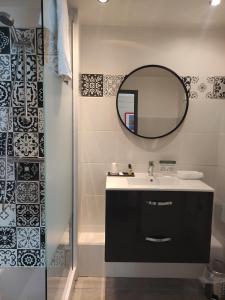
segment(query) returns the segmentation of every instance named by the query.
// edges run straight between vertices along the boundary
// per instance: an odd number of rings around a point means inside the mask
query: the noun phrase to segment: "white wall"
[[[81,73],[87,72],[92,73],[98,72],[114,74],[127,74],[132,70],[142,65],[149,64],[160,64],[172,69],[179,74],[197,74],[201,76],[212,74],[219,75],[224,75],[224,68],[221,59],[224,60],[225,45],[224,38],[224,30],[213,30],[209,33],[203,29],[202,31],[176,29],[174,30],[165,29],[165,30],[154,28],[109,27],[99,28],[101,27],[90,26],[92,27],[83,27],[82,34],[82,56]]]
[[[41,28],[41,24],[39,24],[39,21],[41,13],[41,0],[36,1],[24,0],[0,0],[0,11],[4,11],[10,14],[15,20],[15,27],[19,28],[36,27],[40,26]]]
[[[190,108],[185,122],[181,128],[169,136],[158,140],[148,140],[136,137],[123,128],[118,119],[116,109],[116,97],[91,98],[85,97],[80,97],[79,148],[80,200],[80,231],[104,231],[105,181],[105,173],[109,170],[111,162],[117,161],[122,169],[126,169],[128,163],[132,163],[135,171],[147,171],[148,160],[171,159],[176,160],[180,168],[197,170],[205,172],[205,181],[210,185],[215,186],[220,118],[224,105],[222,100],[211,100],[202,95],[199,99],[190,101]],[[108,74],[127,74],[137,67],[148,64],[160,64],[172,69],[181,76],[185,75],[200,76],[204,77],[224,74],[225,56],[225,40],[223,31],[215,31],[207,32],[178,30],[170,31],[145,28],[107,27],[93,27],[82,27],[81,34],[81,73]]]

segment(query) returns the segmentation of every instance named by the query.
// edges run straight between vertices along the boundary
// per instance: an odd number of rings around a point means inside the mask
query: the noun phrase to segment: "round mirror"
[[[117,111],[120,119],[124,126],[132,133],[141,137],[153,139],[165,136],[171,133],[179,127],[184,120],[186,116],[188,108],[188,92],[181,78],[173,71],[165,67],[157,65],[148,65],[139,68],[130,73],[123,81],[121,84],[117,94]]]

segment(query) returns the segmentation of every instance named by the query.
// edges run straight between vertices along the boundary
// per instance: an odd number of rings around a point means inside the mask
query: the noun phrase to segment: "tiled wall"
[[[225,58],[224,54],[225,42],[222,38],[223,30],[204,32],[204,36],[196,30],[168,28],[154,28],[81,26],[81,67],[79,127],[79,200],[80,204],[79,217],[79,231],[104,231],[105,211],[105,176],[112,162],[117,162],[121,170],[126,170],[128,163],[132,163],[135,172],[147,172],[148,160],[172,159],[177,160],[177,169],[198,170],[204,172],[205,176],[204,180],[212,186],[216,187],[216,181],[220,123],[224,111],[225,99],[224,70]],[[148,64],[157,64],[166,66],[182,76],[190,94],[190,104],[187,116],[181,127],[169,136],[156,140],[149,140],[140,138],[133,135],[122,126],[118,118],[116,108],[116,95],[119,85],[126,74],[139,67]]]
[[[104,212],[105,198],[104,194],[105,180],[105,174],[110,168],[111,162],[115,161],[118,163],[121,170],[127,170],[127,163],[132,163],[133,167],[136,172],[147,172],[147,164],[149,160],[170,159],[176,159],[179,169],[190,169],[203,171],[205,175],[205,181],[209,184],[215,187],[216,181],[218,139],[220,120],[225,98],[225,86],[224,81],[225,77],[221,76],[183,76],[182,78],[187,88],[189,94],[190,104],[189,110],[187,118],[181,128],[171,135],[166,138],[154,141],[141,139],[132,135],[124,129],[117,118],[116,105],[116,96],[119,86],[125,75],[85,74],[81,74],[80,81],[81,108],[80,119],[80,173],[81,177],[80,184],[80,231],[104,231]]]
[[[16,29],[19,37],[23,39],[31,41],[31,46],[27,50],[27,90],[28,112],[28,122],[23,119],[24,109],[24,105],[23,62],[21,53],[19,56],[19,63],[17,76],[12,98],[12,107],[10,109],[11,85],[15,75],[17,56],[17,50],[11,41],[9,28],[4,27],[0,27],[0,267],[14,267],[19,266],[28,267],[45,266],[45,236],[44,197],[44,129],[43,106],[43,69],[42,30],[38,28]],[[7,118],[8,110],[10,113],[10,126],[8,150],[8,167],[5,166],[5,142],[7,127]],[[7,172],[7,198],[5,208],[3,210],[3,203],[5,178]]]

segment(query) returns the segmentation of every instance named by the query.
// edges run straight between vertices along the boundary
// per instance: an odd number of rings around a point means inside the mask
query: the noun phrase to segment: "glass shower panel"
[[[42,71],[43,51],[42,47],[41,0],[32,1],[28,0],[0,0],[0,300],[45,300],[45,232],[44,211],[44,200],[41,195],[41,177],[40,168],[44,164],[43,131],[43,119],[42,90],[43,82]]]
[[[47,268],[47,299],[61,299],[65,288],[68,275],[72,267],[72,209],[73,189],[72,184],[73,180],[72,127],[72,84],[63,82],[57,75],[57,39],[56,18],[56,11],[52,1],[45,0],[44,3],[44,39],[45,51],[44,78],[44,84],[45,138],[45,175],[46,223],[46,246]],[[51,22],[49,22],[49,17],[51,17]]]

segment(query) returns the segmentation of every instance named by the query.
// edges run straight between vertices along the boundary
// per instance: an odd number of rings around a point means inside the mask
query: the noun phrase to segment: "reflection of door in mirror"
[[[139,132],[138,131],[138,91],[136,90],[120,90],[119,95],[118,108],[120,116],[127,128],[131,131],[135,133]]]

